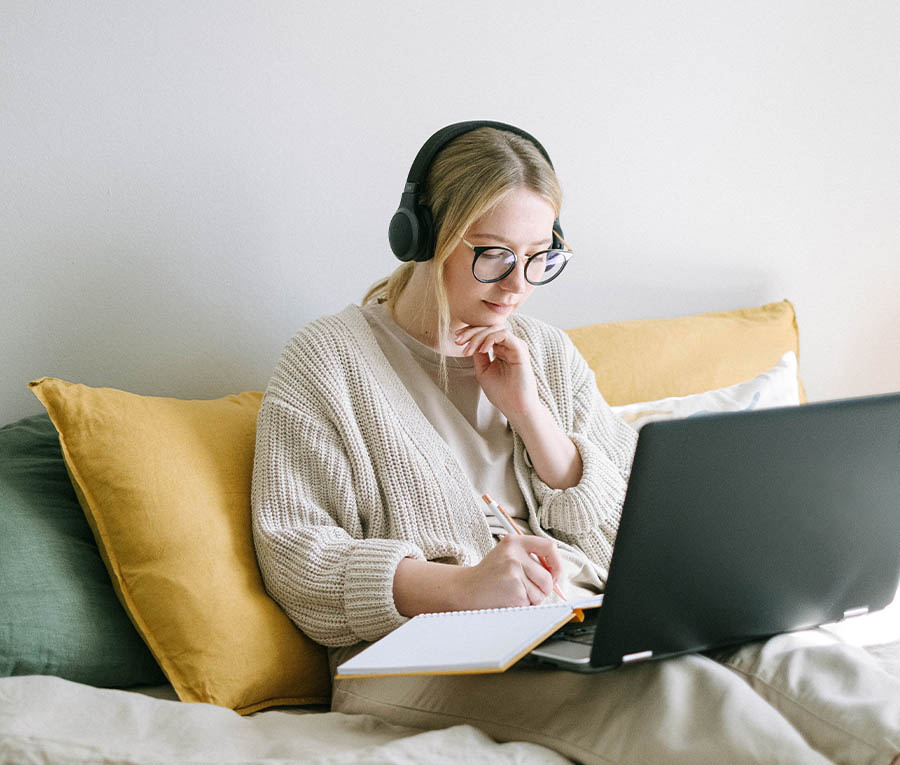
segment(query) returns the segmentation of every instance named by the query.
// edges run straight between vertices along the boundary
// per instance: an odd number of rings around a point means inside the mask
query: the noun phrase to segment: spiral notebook
[[[503,672],[539,644],[577,616],[577,611],[601,606],[603,595],[598,595],[588,599],[565,603],[509,608],[446,612],[418,615],[336,668],[336,678],[350,678],[399,675],[457,674]]]

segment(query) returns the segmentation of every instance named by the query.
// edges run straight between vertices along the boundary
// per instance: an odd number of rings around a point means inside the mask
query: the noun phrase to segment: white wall
[[[433,130],[457,119],[485,118],[513,122],[537,135],[550,151],[566,191],[564,230],[579,254],[564,278],[532,299],[530,312],[566,327],[606,320],[675,315],[753,305],[789,297],[797,306],[801,331],[801,370],[812,400],[900,389],[900,5],[894,2],[720,2],[388,2],[44,2],[0,2],[0,327],[0,423],[40,410],[25,384],[43,374],[150,394],[202,397],[264,387],[284,342],[302,323],[360,298],[368,284],[394,267],[385,233],[415,151]]]

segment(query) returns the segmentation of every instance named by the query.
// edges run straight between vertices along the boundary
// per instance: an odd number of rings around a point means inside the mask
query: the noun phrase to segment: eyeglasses
[[[508,276],[516,266],[517,256],[513,250],[502,246],[474,246],[463,238],[463,243],[475,252],[471,271],[477,280],[483,283],[497,282]],[[532,254],[527,257],[524,270],[525,279],[531,284],[537,286],[547,284],[561,274],[573,252],[569,250],[549,249]]]

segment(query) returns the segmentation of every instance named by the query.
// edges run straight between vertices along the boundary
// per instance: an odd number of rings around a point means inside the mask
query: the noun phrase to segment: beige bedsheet
[[[0,763],[137,763],[274,763],[295,762],[319,764],[364,763],[508,763],[561,765],[569,761],[547,748],[523,742],[498,743],[470,725],[461,725],[429,732],[392,725],[366,714],[352,715],[296,708],[270,709],[243,718],[229,709],[205,704],[185,704],[175,700],[172,688],[145,689],[141,692],[100,689],[48,676],[0,678]],[[900,677],[900,641],[866,647],[885,671]]]
[[[547,748],[523,742],[498,744],[472,726],[464,725],[428,732],[391,725],[368,715],[347,715],[325,711],[311,712],[299,708],[266,710],[243,718],[229,709],[206,704],[187,704],[138,692],[95,688],[48,676],[25,676],[0,679],[0,762],[21,764],[42,763],[65,765],[72,763],[276,763],[295,762],[316,764],[377,763],[395,764],[467,762],[532,765],[560,765],[570,762]]]

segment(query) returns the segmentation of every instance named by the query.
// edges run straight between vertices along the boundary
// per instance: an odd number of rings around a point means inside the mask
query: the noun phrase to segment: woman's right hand
[[[562,569],[562,561],[554,540],[538,536],[508,534],[477,565],[468,567],[409,558],[402,559],[397,566],[393,583],[393,592],[396,609],[403,615],[411,617],[420,613],[536,605],[541,603],[553,590],[553,586]],[[549,573],[531,554],[543,557],[550,569]]]
[[[554,540],[532,535],[518,535],[508,534],[475,566],[464,568],[460,573],[465,590],[464,595],[466,609],[476,609],[538,605],[553,591],[553,587],[562,570],[562,561]],[[549,566],[549,572],[534,556],[540,556]]]

